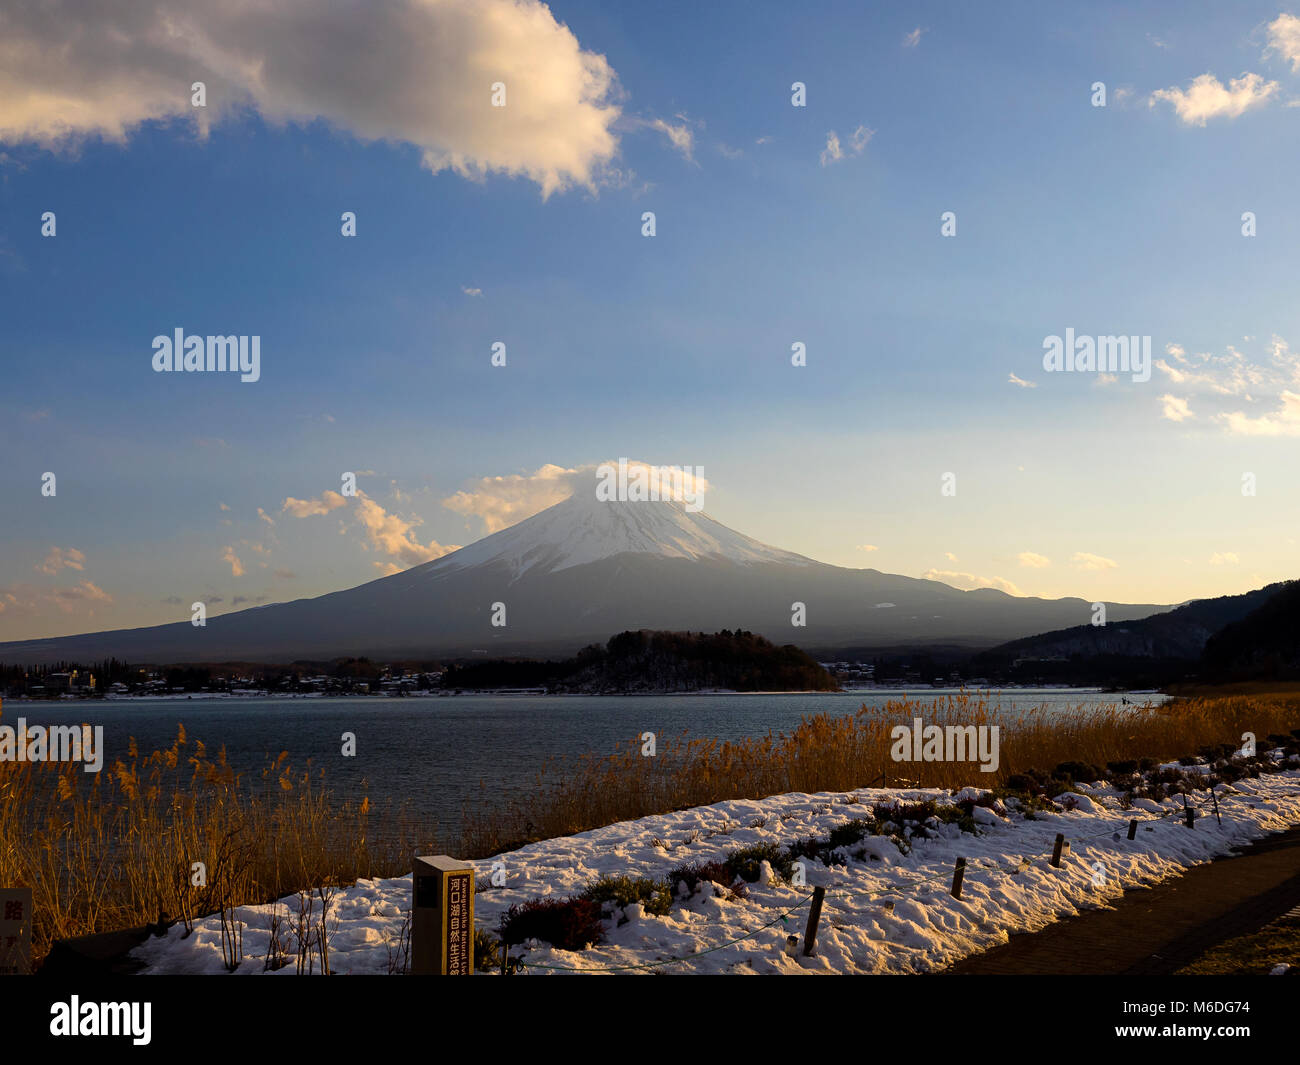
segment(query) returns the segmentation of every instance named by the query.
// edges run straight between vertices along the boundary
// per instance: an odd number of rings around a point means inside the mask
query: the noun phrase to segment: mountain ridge
[[[355,655],[407,657],[479,653],[571,653],[614,632],[648,630],[718,631],[738,628],[763,635],[777,644],[823,645],[868,640],[883,644],[956,643],[978,649],[1089,618],[1092,604],[1080,598],[1013,597],[997,589],[960,590],[937,581],[835,566],[755,540],[675,501],[599,501],[582,490],[537,514],[441,558],[348,589],[219,615],[196,628],[189,621],[0,644],[0,661],[33,664],[109,657],[154,662],[268,661]],[[1113,620],[1137,619],[1168,609],[1160,604],[1107,604]],[[791,624],[799,612],[802,603],[806,624]]]

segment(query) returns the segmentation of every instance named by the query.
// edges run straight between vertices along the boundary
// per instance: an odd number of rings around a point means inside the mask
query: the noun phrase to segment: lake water
[[[409,799],[420,816],[454,834],[465,802],[480,794],[480,780],[493,798],[508,799],[528,792],[545,760],[587,754],[605,755],[649,730],[662,740],[681,735],[728,740],[789,731],[805,716],[821,713],[843,716],[899,698],[902,693],[873,689],[840,693],[649,696],[576,696],[480,695],[407,697],[149,698],[51,702],[7,701],[1,721],[12,726],[21,715],[30,725],[84,723],[104,726],[105,764],[127,757],[128,740],[135,736],[142,754],[171,744],[182,722],[190,741],[203,740],[211,756],[224,744],[231,765],[256,777],[270,758],[287,749],[289,764],[300,772],[308,761],[324,770],[326,785],[337,794],[361,795],[365,787],[374,802]],[[1069,714],[1081,706],[1117,704],[1121,696],[1092,689],[1018,689],[994,694],[993,701],[1008,711],[1044,706],[1049,713]],[[356,757],[341,757],[342,733],[356,736]],[[922,689],[911,694],[922,703],[955,692]],[[1164,695],[1132,695],[1133,702],[1164,701]]]

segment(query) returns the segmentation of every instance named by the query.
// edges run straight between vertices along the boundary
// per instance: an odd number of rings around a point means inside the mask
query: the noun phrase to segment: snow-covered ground
[[[663,917],[646,915],[638,903],[606,919],[606,942],[579,952],[559,951],[544,943],[511,947],[530,974],[626,967],[617,971],[772,973],[911,973],[933,970],[1006,941],[1010,931],[1029,931],[1118,898],[1125,889],[1157,882],[1260,836],[1300,823],[1300,768],[1219,786],[1221,827],[1216,821],[1205,794],[1193,829],[1186,826],[1180,797],[1158,802],[1136,798],[1131,810],[1120,809],[1119,792],[1108,786],[1080,787],[1059,812],[1022,817],[1014,807],[974,808],[980,834],[963,833],[955,823],[935,823],[928,839],[915,838],[907,855],[887,836],[865,836],[856,858],[841,850],[830,867],[808,858],[804,888],[765,875],[739,899],[706,882]],[[970,787],[954,797],[944,789],[865,789],[851,793],[789,794],[758,800],[738,800],[625,822],[571,837],[548,840],[474,863],[479,890],[475,902],[476,925],[495,933],[508,906],[541,897],[568,898],[602,875],[660,877],[683,863],[715,860],[742,846],[817,837],[891,799],[949,801],[983,794]],[[392,880],[361,881],[337,895],[328,941],[334,973],[387,973],[411,896],[410,875]],[[188,938],[179,925],[135,951],[153,973],[223,972],[219,922],[215,917],[200,921]],[[242,906],[244,960],[239,973],[262,973],[272,906]],[[812,886],[827,888],[814,958],[786,956],[786,935],[804,932]],[[967,859],[961,900],[948,893],[956,857]],[[1072,842],[1057,869],[1048,863],[1057,832]],[[493,866],[503,861],[507,886],[491,887]],[[298,909],[293,896],[276,904],[282,917]],[[1132,817],[1143,818],[1134,841],[1125,838]],[[296,973],[292,960],[279,974]]]

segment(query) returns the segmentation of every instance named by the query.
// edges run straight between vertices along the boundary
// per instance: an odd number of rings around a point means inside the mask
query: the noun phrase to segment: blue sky
[[[435,556],[555,500],[568,470],[617,457],[704,467],[709,514],[759,539],[830,562],[1029,593],[1161,603],[1239,591],[1295,575],[1300,394],[1300,306],[1294,298],[1300,28],[1278,4],[906,5],[480,4],[344,6],[325,28],[298,2],[269,30],[217,5],[168,4],[192,21],[180,44],[157,45],[148,23],[89,12],[71,57],[59,60],[62,29],[18,16],[1,51],[0,210],[5,512],[0,638],[13,639],[180,620],[201,597],[215,610],[330,592]],[[502,172],[521,140],[517,126],[494,142],[484,72],[437,53],[457,33],[487,45],[518,101],[544,81],[554,99],[519,174]],[[1147,382],[1043,371],[1043,337],[1076,333],[1150,335],[1155,368]],[[261,379],[151,372],[152,337],[173,331],[261,336]],[[601,114],[579,98],[573,55],[604,56]],[[393,48],[395,35],[455,80],[427,85]],[[365,502],[324,503],[345,470],[358,472]],[[190,81],[203,77],[212,96],[202,115],[187,105]],[[373,64],[351,58],[355,34],[376,33]],[[294,72],[303,41],[319,49],[319,70]],[[475,20],[496,9],[519,24],[508,33]],[[340,235],[340,212],[356,211],[358,236]],[[42,472],[57,473],[57,497],[40,496]],[[507,343],[507,366],[489,365],[492,342]],[[807,107],[791,107],[792,82],[807,84]],[[956,212],[957,236],[940,236],[942,212]],[[957,495],[940,495],[942,473],[957,473]],[[41,237],[44,211],[56,212],[57,236]],[[790,365],[794,341],[807,344],[807,366]],[[656,236],[641,236],[642,212],[656,213]],[[1257,235],[1242,236],[1244,211],[1255,212]]]

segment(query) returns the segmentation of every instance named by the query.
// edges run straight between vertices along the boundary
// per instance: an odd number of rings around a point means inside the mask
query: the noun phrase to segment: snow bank
[[[953,824],[936,825],[931,839],[914,838],[906,855],[886,836],[868,836],[832,867],[807,859],[807,888],[776,881],[750,884],[745,899],[732,898],[706,883],[660,918],[635,905],[606,921],[607,941],[580,952],[563,952],[541,943],[511,948],[530,974],[627,967],[619,971],[767,973],[911,973],[933,970],[1006,941],[1010,931],[1030,931],[1116,899],[1128,888],[1152,884],[1261,836],[1300,822],[1300,770],[1292,769],[1219,788],[1221,827],[1207,805],[1188,829],[1179,799],[1135,801],[1131,810],[1120,809],[1120,792],[1100,784],[1070,796],[1072,809],[1023,816],[1015,805],[974,808],[978,835],[962,832]],[[791,844],[871,813],[871,805],[896,799],[953,801],[944,789],[865,789],[851,793],[789,794],[758,800],[737,800],[626,822],[565,838],[549,840],[474,863],[480,891],[475,900],[477,926],[494,932],[509,905],[541,897],[568,897],[603,875],[661,877],[682,863],[720,859],[736,848],[761,843]],[[409,877],[363,881],[339,892],[330,926],[329,955],[335,973],[387,973],[412,892]],[[199,922],[188,938],[179,926],[135,951],[150,973],[222,973],[219,921],[214,917]],[[272,906],[240,907],[245,957],[238,973],[262,973]],[[787,934],[803,934],[812,885],[827,887],[815,958],[789,957],[784,951]],[[956,857],[967,858],[962,899],[948,894]],[[1058,831],[1071,842],[1058,869],[1048,861]],[[493,864],[504,862],[506,886],[491,887]],[[1126,838],[1131,817],[1144,818],[1133,842]],[[297,909],[293,896],[276,904],[282,916]],[[292,962],[277,975],[294,975]]]

